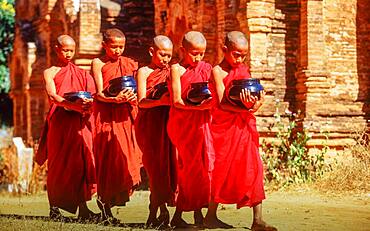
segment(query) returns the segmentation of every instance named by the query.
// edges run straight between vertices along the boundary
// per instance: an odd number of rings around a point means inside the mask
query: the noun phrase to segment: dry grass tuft
[[[332,170],[327,172],[323,175],[322,179],[318,180],[316,185],[320,191],[333,192],[349,192],[361,194],[370,192],[369,181],[370,183],[370,133],[363,132],[356,135],[356,145],[350,147],[346,147],[346,155],[341,158],[337,160],[336,164],[332,164]]]
[[[17,159],[16,150],[15,146],[11,145],[8,146],[0,148],[0,184],[15,184],[17,180],[18,176],[18,164]]]
[[[32,177],[29,186],[29,192],[32,193],[36,193],[41,192],[46,190],[47,169],[47,162],[44,163],[44,165],[40,166],[36,163],[34,161],[33,165],[34,164],[32,172]]]

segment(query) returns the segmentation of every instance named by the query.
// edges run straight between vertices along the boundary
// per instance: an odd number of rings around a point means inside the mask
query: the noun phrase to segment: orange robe
[[[219,106],[213,108],[212,117],[211,129],[214,141],[215,155],[214,169],[212,175],[212,196],[215,202],[226,204],[237,204],[238,208],[246,206],[254,206],[260,203],[265,197],[263,182],[263,168],[261,159],[259,153],[259,135],[256,126],[256,119],[253,114],[246,112],[239,113],[222,110]],[[249,68],[243,65],[230,71],[230,72],[223,80],[226,90],[230,88],[233,79],[250,78]]]
[[[178,195],[176,205],[177,209],[184,211],[192,211],[207,207],[210,197],[210,175],[213,165],[214,152],[210,127],[211,114],[209,110],[184,110],[171,107],[169,119],[167,128],[170,139],[178,149]],[[199,82],[208,81],[210,77],[212,68],[210,64],[201,61],[195,68],[189,67],[181,77],[181,90],[182,98],[186,99],[186,94],[192,82]]]
[[[147,108],[143,108],[139,109],[139,113],[136,122],[136,131],[138,143],[143,155],[143,164],[145,169],[148,174],[151,194],[150,197],[150,203],[154,206],[159,206],[167,202],[170,206],[174,204],[174,200],[176,188],[176,150],[169,138],[166,130],[170,106],[157,106],[159,107]],[[170,74],[169,68],[162,69],[158,68],[153,71],[147,78],[147,97],[156,85],[163,82],[166,82]]]
[[[94,152],[96,160],[97,180],[97,191],[100,198],[104,203],[108,202],[112,206],[119,205],[123,205],[128,201],[134,186],[140,182],[141,154],[137,144],[134,129],[134,123],[137,113],[137,107],[127,103],[123,103],[119,104],[94,101],[94,114],[96,121],[96,130],[94,136]],[[102,67],[103,87],[105,90],[109,85],[109,80],[125,75],[132,75],[137,69],[137,63],[131,59],[124,57],[120,57],[116,62],[108,62]]]
[[[92,152],[93,148],[92,131],[94,123],[92,116],[84,117],[79,113],[74,111],[68,111],[63,108],[52,104],[47,117],[41,140],[36,158],[37,163],[42,164],[48,158],[48,164],[47,190],[50,205],[58,207],[72,213],[75,213],[79,204],[91,199],[93,187],[96,182],[95,175],[94,157]],[[55,75],[54,80],[56,88],[56,93],[61,96],[68,92],[79,91],[88,91],[95,94],[95,86],[93,78],[85,71],[70,63],[64,67]]]

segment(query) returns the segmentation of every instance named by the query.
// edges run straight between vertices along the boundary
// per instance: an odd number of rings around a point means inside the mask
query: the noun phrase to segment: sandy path
[[[343,230],[370,231],[370,195],[360,197],[352,196],[332,196],[319,194],[310,190],[297,192],[273,192],[267,194],[268,198],[264,202],[264,214],[266,221],[274,225],[281,230],[297,230],[301,231],[324,230]],[[33,216],[48,216],[48,204],[46,194],[35,196],[12,197],[5,195],[0,195],[0,214],[17,214]],[[136,192],[127,206],[113,210],[117,217],[127,223],[145,223],[147,213],[148,193],[143,191]],[[225,205],[219,212],[219,217],[226,222],[234,226],[236,230],[248,230],[251,224],[252,214],[252,210],[248,208],[237,210],[231,205]],[[0,216],[0,230],[17,230],[9,228],[17,226],[17,220]],[[192,213],[185,213],[184,217],[187,221],[192,222]],[[88,205],[98,213],[98,210],[93,201]],[[29,225],[34,226],[43,225],[38,223],[30,223]],[[95,230],[102,230],[99,227]]]

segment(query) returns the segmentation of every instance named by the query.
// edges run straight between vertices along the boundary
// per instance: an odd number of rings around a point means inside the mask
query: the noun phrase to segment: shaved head
[[[103,40],[104,42],[108,42],[112,41],[113,38],[123,38],[125,40],[126,38],[124,34],[121,30],[114,28],[110,28],[112,29],[107,29],[103,34]]]
[[[71,36],[67,35],[61,35],[57,37],[57,46],[73,45],[75,45],[75,41],[74,40]]]
[[[239,31],[230,31],[232,32],[228,32],[225,39],[225,46],[230,47],[242,46],[243,47],[248,47],[248,41],[244,33],[243,33]]]
[[[171,49],[173,48],[173,44],[171,40],[166,36],[162,35],[160,35],[156,36],[153,40],[153,44],[154,48],[161,49]]]
[[[197,31],[190,31],[185,34],[183,39],[182,41],[182,45],[185,49],[186,48],[197,46],[206,46],[206,39],[202,33]]]

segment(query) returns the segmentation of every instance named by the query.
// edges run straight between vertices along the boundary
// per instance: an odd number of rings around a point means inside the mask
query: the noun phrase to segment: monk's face
[[[114,37],[107,41],[108,42],[103,42],[103,47],[105,50],[108,57],[114,60],[117,60],[123,53],[125,46],[125,38],[119,37]]]
[[[192,66],[197,66],[197,65],[204,57],[206,49],[206,44],[190,44],[186,47],[182,47],[184,58],[185,63],[186,63]]]
[[[62,44],[58,44],[56,47],[56,51],[58,59],[63,62],[67,62],[71,61],[74,56],[75,52],[75,43],[69,42],[64,43],[64,41]]]
[[[171,61],[173,50],[172,46],[170,47],[159,47],[161,48],[155,47],[157,48],[152,47],[150,53],[152,56],[152,62],[157,66],[161,68],[166,67],[169,63]]]
[[[238,44],[234,44],[227,47],[226,46],[222,49],[224,49],[224,55],[225,59],[232,67],[236,67],[245,62],[246,59],[248,54],[248,46],[247,44],[243,45]]]

